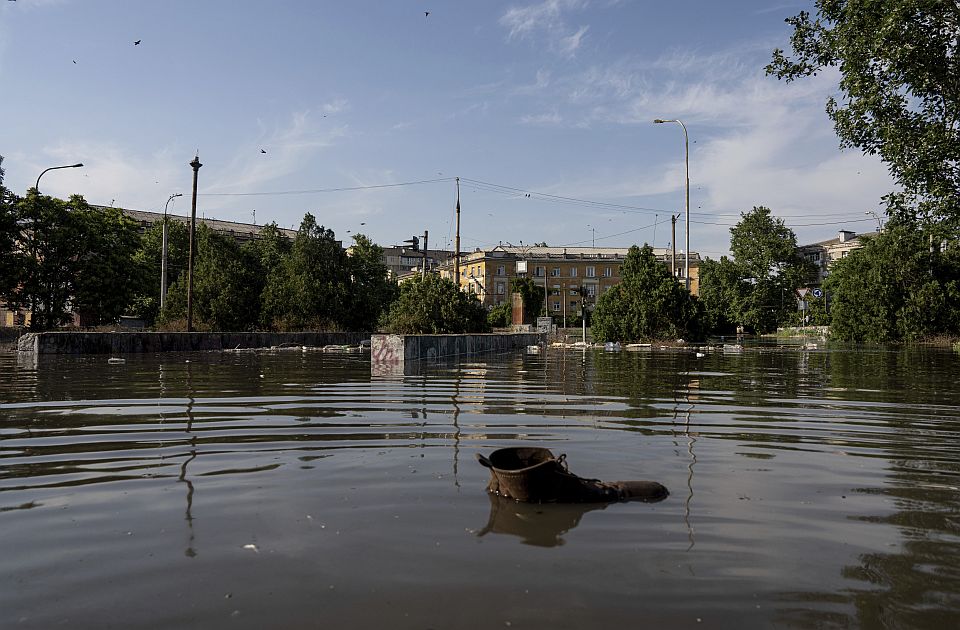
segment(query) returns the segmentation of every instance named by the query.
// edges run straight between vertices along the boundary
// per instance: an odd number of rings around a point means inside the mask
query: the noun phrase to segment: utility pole
[[[460,202],[460,192],[459,185],[460,177],[455,177],[456,185],[456,225],[455,248],[455,283],[459,291],[460,289],[460,215],[461,211]]]
[[[424,239],[424,243],[422,255],[422,270],[421,279],[424,279],[427,271],[427,261],[428,239],[428,230],[425,229],[423,237]]]
[[[678,215],[673,215],[671,212],[671,262],[670,266],[671,270],[671,274],[675,280],[676,278],[675,268],[676,254],[676,248],[675,243],[676,237],[675,230],[676,222]]]
[[[194,281],[193,275],[195,255],[195,232],[197,197],[197,191],[198,173],[199,169],[202,165],[199,160],[198,155],[189,163],[193,170],[192,199],[190,228],[189,235],[188,274],[187,301],[187,332],[192,332],[193,296],[192,297]]]

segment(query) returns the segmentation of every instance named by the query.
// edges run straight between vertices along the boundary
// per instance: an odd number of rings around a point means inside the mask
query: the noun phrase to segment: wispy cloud
[[[552,50],[566,56],[573,56],[581,46],[588,27],[584,25],[575,28],[568,25],[565,14],[585,8],[588,4],[587,0],[546,0],[536,4],[510,7],[500,18],[500,24],[508,30],[509,39],[544,38]]]

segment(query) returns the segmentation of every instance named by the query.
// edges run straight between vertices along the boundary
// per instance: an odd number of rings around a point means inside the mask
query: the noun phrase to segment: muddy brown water
[[[488,357],[472,362],[372,374],[368,355],[301,352],[127,356],[125,363],[108,363],[107,357],[28,357],[0,353],[0,628],[576,628],[599,627],[793,628],[960,628],[960,355],[937,349],[755,348],[735,353],[556,351]],[[602,479],[655,479],[672,491],[664,502],[577,506],[532,506],[494,500],[483,492],[489,475],[474,455],[516,445],[539,445],[567,455],[572,472]]]

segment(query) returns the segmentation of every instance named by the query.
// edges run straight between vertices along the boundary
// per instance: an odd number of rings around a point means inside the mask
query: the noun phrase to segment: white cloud
[[[511,7],[500,17],[500,24],[508,30],[508,39],[522,39],[538,37],[545,38],[552,50],[566,56],[572,56],[580,47],[588,27],[582,26],[575,28],[568,26],[564,17],[565,13],[583,9],[589,4],[586,0],[546,0],[532,5]]]
[[[558,112],[555,111],[536,115],[527,115],[520,118],[521,122],[525,124],[542,125],[555,125],[562,122],[562,118]]]

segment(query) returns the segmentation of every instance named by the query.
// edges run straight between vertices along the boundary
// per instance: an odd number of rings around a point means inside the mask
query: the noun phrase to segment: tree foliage
[[[350,329],[368,331],[374,330],[388,306],[396,297],[399,291],[397,285],[388,277],[388,269],[383,260],[383,249],[362,233],[353,236],[354,244],[347,259],[347,267],[350,277],[349,295],[351,304],[343,324]]]
[[[741,220],[730,230],[732,259],[722,257],[718,262],[706,258],[700,265],[700,300],[704,310],[704,329],[717,334],[727,334],[740,326],[759,333],[771,332],[780,324],[794,323],[797,306],[795,290],[805,285],[815,270],[814,265],[797,254],[795,234],[766,207],[759,206],[741,214]]]
[[[493,328],[503,328],[511,326],[512,322],[512,304],[509,302],[504,302],[490,309],[487,318],[488,324]]]
[[[856,342],[885,342],[921,339],[936,334],[960,334],[960,250],[954,245],[941,252],[937,242],[931,249],[931,241],[919,232],[902,226],[894,226],[873,239],[865,239],[865,245],[833,263],[825,287],[831,299],[831,336],[840,340]]]
[[[955,229],[960,218],[960,75],[960,4],[952,0],[815,0],[816,16],[803,12],[785,21],[793,27],[790,55],[777,48],[766,72],[788,81],[816,74],[825,68],[840,69],[840,98],[829,97],[826,107],[843,147],[854,147],[881,157],[906,192],[896,196],[891,209],[906,212],[923,223],[949,222]]]
[[[600,296],[593,315],[592,332],[597,341],[629,341],[643,339],[656,339],[685,338],[698,336],[697,304],[688,291],[676,282],[667,267],[658,261],[649,245],[631,247],[621,269],[621,282]]]
[[[386,331],[399,334],[481,333],[489,331],[486,311],[478,300],[472,295],[461,292],[453,281],[428,273],[425,277],[415,277],[401,284],[399,296],[384,317],[381,327]]]
[[[17,208],[19,201],[16,196],[3,185],[4,173],[2,166],[4,156],[0,156],[0,300],[5,300],[19,281],[23,259],[17,247],[18,230],[17,221]]]
[[[156,222],[141,235],[139,249],[134,253],[130,279],[134,286],[134,294],[128,309],[128,314],[143,317],[150,326],[160,318],[160,290],[162,259],[162,222]],[[168,219],[167,288],[172,287],[187,270],[189,249],[189,227],[185,222]]]

